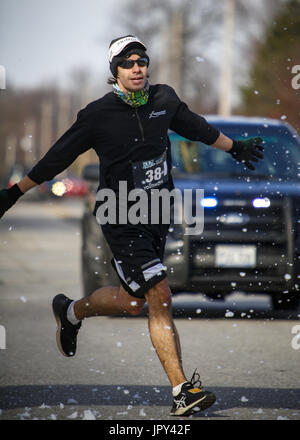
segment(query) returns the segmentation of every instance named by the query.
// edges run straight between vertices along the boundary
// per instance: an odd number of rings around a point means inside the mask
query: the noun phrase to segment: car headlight
[[[203,206],[205,208],[213,208],[217,206],[218,205],[218,201],[217,198],[213,197],[205,197],[201,199],[201,206]]]
[[[52,193],[57,196],[60,197],[64,195],[67,189],[65,185],[62,181],[58,181],[53,184],[51,188]]]
[[[269,199],[270,198],[264,197],[266,198],[256,198],[252,200],[252,205],[256,208],[266,208],[270,207],[271,203]]]

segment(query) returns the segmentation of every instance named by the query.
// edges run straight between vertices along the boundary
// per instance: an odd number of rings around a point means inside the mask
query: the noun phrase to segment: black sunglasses
[[[139,67],[143,67],[149,64],[147,58],[140,58],[136,60],[128,59],[123,60],[119,65],[121,67],[125,69],[130,69],[134,67],[135,63],[137,63]]]

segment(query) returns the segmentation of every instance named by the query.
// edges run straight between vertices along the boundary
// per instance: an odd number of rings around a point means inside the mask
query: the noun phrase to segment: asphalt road
[[[65,358],[58,351],[55,340],[56,323],[51,313],[51,302],[54,295],[62,291],[74,299],[81,298],[80,253],[80,230],[79,223],[82,207],[80,201],[38,202],[26,198],[17,204],[0,222],[0,420],[30,420],[34,419],[63,420],[175,420],[168,415],[172,402],[170,386],[150,342],[147,320],[147,307],[142,317],[102,317],[85,320],[79,334],[78,351],[74,358]],[[212,303],[201,295],[181,295],[174,297],[174,317],[181,339],[185,372],[189,378],[198,367],[204,387],[215,392],[217,400],[213,407],[202,413],[192,416],[191,420],[300,420],[300,341],[294,331],[299,322],[300,310],[293,312],[273,312],[268,296],[246,295],[236,293],[223,302]]]

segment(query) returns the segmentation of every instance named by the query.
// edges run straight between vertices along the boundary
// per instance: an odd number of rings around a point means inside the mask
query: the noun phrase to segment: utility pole
[[[59,89],[58,94],[58,105],[57,126],[57,130],[56,137],[57,139],[70,127],[71,123],[71,101],[69,93],[65,92],[61,89]]]
[[[40,158],[48,151],[51,146],[52,142],[52,124],[53,106],[51,101],[48,99],[43,101],[42,100],[41,109],[41,120],[40,124],[41,128],[40,137]]]
[[[167,21],[166,25],[162,27],[161,34],[162,46],[161,57],[159,61],[158,81],[161,83],[169,83],[176,91],[180,97],[182,97],[183,87],[183,13],[181,9],[171,11]]]
[[[177,92],[179,96],[182,96],[183,88],[183,79],[182,75],[183,65],[183,14],[181,9],[173,12],[171,20],[171,52],[171,60],[170,67],[171,65],[170,79],[173,86]]]
[[[26,169],[28,169],[33,166],[34,162],[36,159],[35,145],[36,135],[36,120],[33,118],[28,118],[25,123],[24,126],[24,134],[22,138],[21,137],[20,145],[24,153],[24,165]]]
[[[219,114],[222,116],[230,116],[232,109],[232,68],[234,47],[234,43],[233,39],[234,33],[235,0],[225,0],[224,19],[224,34],[223,57],[221,79],[219,99]]]
[[[171,42],[170,31],[170,27],[167,22],[164,27],[162,25],[160,33],[161,35],[160,40],[161,38],[161,45],[162,49],[160,53],[160,56],[158,68],[158,82],[163,84],[168,82],[170,77],[170,53],[169,49]]]
[[[5,169],[10,172],[11,168],[16,164],[17,152],[17,136],[13,134],[7,136],[5,144],[6,146],[5,150],[4,169]]]

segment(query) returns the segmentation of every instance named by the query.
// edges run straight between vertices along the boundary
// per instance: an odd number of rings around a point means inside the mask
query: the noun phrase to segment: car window
[[[262,137],[264,141],[263,145],[265,149],[264,154],[264,159],[255,165],[256,169],[251,175],[262,175],[270,178],[281,179],[285,181],[296,180],[300,178],[300,145],[297,137],[287,128],[283,126],[253,125],[224,125],[211,123],[217,128],[229,137],[238,140],[244,140],[249,138],[258,136]],[[249,175],[249,171],[245,166],[234,161],[230,155],[212,147],[199,142],[190,141],[181,137],[175,133],[171,133],[170,138],[172,147],[173,171],[173,175],[185,173],[201,173]]]

